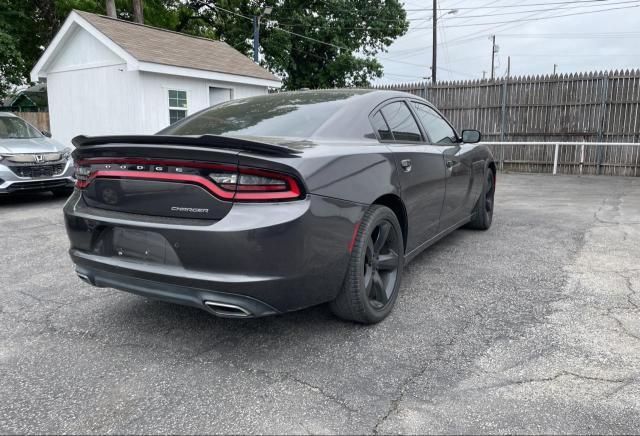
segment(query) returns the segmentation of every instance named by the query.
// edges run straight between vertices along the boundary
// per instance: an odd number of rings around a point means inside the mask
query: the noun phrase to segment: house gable
[[[138,61],[132,56],[91,25],[76,12],[72,11],[54,38],[31,71],[31,80],[36,83],[42,78],[46,78],[52,67],[59,57],[62,59],[58,71],[63,71],[126,63],[128,71],[138,69]],[[98,49],[97,58],[102,58],[103,64],[98,60],[92,66],[64,69],[63,65],[77,64],[84,54],[73,54],[65,56],[68,42],[74,42],[76,34],[81,35],[76,42],[80,44],[87,44],[94,47],[101,45]],[[94,38],[96,42],[86,39],[86,35]],[[113,62],[113,56],[119,57],[119,62]],[[104,50],[112,52],[108,55]]]
[[[112,65],[123,64],[127,62],[115,53],[87,31],[80,26],[76,25],[70,31],[65,42],[65,50],[60,50],[50,58],[47,68],[48,73],[53,73],[78,69],[84,69]]]
[[[125,71],[145,71],[164,74],[277,88],[281,87],[281,81],[266,70],[255,64],[245,56],[223,42],[200,38],[129,22],[79,11],[72,11],[61,28],[34,67],[31,72],[31,81],[38,82],[50,73],[125,64]]]

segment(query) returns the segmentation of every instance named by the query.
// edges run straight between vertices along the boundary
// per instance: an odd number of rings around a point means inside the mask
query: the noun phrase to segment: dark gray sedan
[[[429,102],[407,93],[365,90],[332,90],[283,93],[232,101],[201,111],[152,136],[76,137],[75,146],[77,189],[64,207],[71,254],[78,276],[92,285],[120,289],[156,299],[198,307],[222,317],[254,317],[277,314],[329,302],[334,313],[343,318],[364,323],[377,323],[389,314],[397,298],[403,266],[424,249],[460,226],[488,230],[492,220],[496,167],[488,148],[479,144],[480,132],[466,129],[459,134]]]

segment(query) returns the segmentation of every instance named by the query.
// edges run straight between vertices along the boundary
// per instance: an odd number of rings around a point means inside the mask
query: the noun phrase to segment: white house
[[[76,135],[135,134],[151,134],[190,114],[223,101],[268,93],[269,88],[282,86],[279,79],[224,42],[191,36],[85,12],[73,11],[31,72],[31,81],[47,80],[51,134],[65,145]]]

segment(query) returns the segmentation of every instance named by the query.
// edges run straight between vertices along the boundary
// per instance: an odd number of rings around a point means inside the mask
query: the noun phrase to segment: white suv
[[[33,126],[13,114],[0,112],[0,194],[30,191],[51,191],[56,195],[69,195],[73,190],[75,181],[74,174],[74,164],[71,156],[72,148],[64,146],[51,139],[47,132],[41,132]]]

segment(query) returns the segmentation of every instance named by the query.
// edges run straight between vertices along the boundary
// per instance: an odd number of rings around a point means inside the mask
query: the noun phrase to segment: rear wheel
[[[396,301],[404,262],[404,245],[401,228],[395,214],[386,206],[374,205],[365,214],[360,224],[352,251],[348,272],[340,294],[331,304],[332,311],[338,316],[344,319],[367,324],[380,322],[390,313]]]
[[[495,175],[492,169],[487,169],[482,193],[478,200],[474,209],[474,217],[467,227],[472,229],[485,230],[489,229],[492,223],[493,212],[494,208],[495,186]]]

